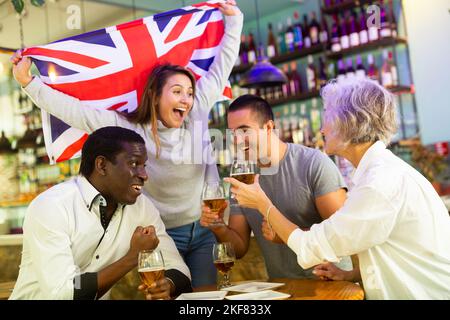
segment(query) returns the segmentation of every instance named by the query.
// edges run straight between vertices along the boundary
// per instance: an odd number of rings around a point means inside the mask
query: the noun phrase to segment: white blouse
[[[412,167],[388,150],[383,142],[378,141],[365,153],[352,178],[354,185],[343,207],[328,219],[313,226],[308,233],[298,229],[292,232],[288,240],[289,247],[297,254],[298,262],[303,268],[309,268],[325,261],[336,262],[343,256],[358,254],[362,279],[367,299],[450,299],[450,217],[442,201],[430,183]]]

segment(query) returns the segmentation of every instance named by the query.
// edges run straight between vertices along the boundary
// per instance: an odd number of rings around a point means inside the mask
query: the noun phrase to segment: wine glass
[[[165,265],[162,253],[160,250],[144,250],[139,252],[138,263],[138,270],[142,283],[149,287],[156,281],[164,278],[164,271]]]
[[[225,195],[225,190],[222,182],[205,182],[202,194],[202,199],[205,205],[209,207],[213,213],[219,214],[219,218],[217,220],[210,224],[210,226],[215,226],[224,225],[223,218],[224,208],[226,200]]]
[[[225,288],[231,286],[229,275],[230,271],[234,265],[236,259],[233,247],[230,242],[224,242],[222,243],[215,243],[213,247],[213,258],[214,264],[217,269],[223,276],[223,281],[220,282],[218,286],[219,289]]]

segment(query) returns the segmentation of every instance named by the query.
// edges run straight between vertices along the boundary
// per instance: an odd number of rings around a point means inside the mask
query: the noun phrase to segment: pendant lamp
[[[259,17],[259,10],[257,0],[254,0],[257,24],[258,38],[259,47],[258,48],[258,53],[257,62],[253,65],[249,71],[247,71],[241,79],[239,83],[240,86],[246,88],[262,88],[279,86],[287,82],[287,78],[285,74],[278,68],[272,64],[264,53],[261,43],[261,39]]]

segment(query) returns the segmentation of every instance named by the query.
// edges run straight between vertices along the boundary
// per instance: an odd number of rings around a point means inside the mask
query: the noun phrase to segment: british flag
[[[131,112],[137,108],[150,72],[156,64],[169,63],[185,66],[191,70],[198,79],[208,72],[209,68],[220,48],[220,43],[224,33],[224,25],[222,15],[218,9],[218,4],[222,0],[213,0],[144,18],[119,25],[83,34],[51,43],[47,45],[28,48],[23,54],[31,57],[39,70],[41,79],[53,88],[80,99],[84,106],[127,112]],[[83,144],[87,138],[87,133],[72,127],[42,110],[44,136],[48,155],[52,163],[63,161],[79,156]],[[231,91],[228,86],[224,91],[224,96],[231,97]]]

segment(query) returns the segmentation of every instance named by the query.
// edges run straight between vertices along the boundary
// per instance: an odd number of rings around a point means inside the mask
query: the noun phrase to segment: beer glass
[[[213,247],[213,258],[214,264],[217,269],[219,273],[223,275],[223,280],[219,282],[218,289],[225,288],[231,286],[229,275],[230,271],[234,265],[235,261],[235,255],[233,247],[230,242],[225,242],[223,243],[215,243]]]
[[[223,215],[224,211],[223,208],[226,201],[225,192],[222,182],[205,182],[202,194],[202,199],[205,205],[209,207],[213,213],[219,214],[219,218],[214,222],[209,225],[214,226],[224,225],[223,219]]]
[[[256,164],[252,163],[247,160],[234,160],[231,166],[230,171],[230,177],[235,179],[243,183],[248,184],[253,184],[254,182],[256,171]],[[230,207],[240,207],[235,201],[230,201]],[[234,198],[234,196],[230,191],[230,200]]]
[[[163,256],[161,251],[157,250],[144,250],[139,252],[138,263],[138,270],[142,283],[148,287],[152,285],[156,281],[164,278],[164,268],[165,266]]]
[[[230,177],[234,178],[239,181],[246,184],[253,184],[256,172],[256,165],[246,160],[235,160],[232,165],[230,171]]]

